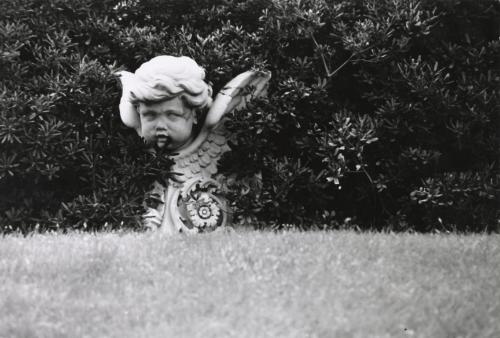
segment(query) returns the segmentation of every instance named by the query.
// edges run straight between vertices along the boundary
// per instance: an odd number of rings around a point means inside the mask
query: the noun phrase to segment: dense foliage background
[[[169,160],[148,156],[135,132],[124,127],[119,120],[118,107],[120,88],[111,73],[121,68],[132,71],[155,55],[189,55],[205,68],[216,92],[236,74],[252,68],[269,70],[273,73],[268,99],[253,102],[252,106],[230,115],[227,126],[231,131],[231,151],[221,165],[237,222],[277,227],[287,224],[332,228],[345,227],[427,231],[498,231],[500,227],[499,199],[499,128],[500,48],[499,33],[500,3],[495,0],[472,1],[336,0],[190,0],[10,0],[0,2],[0,225],[0,231],[63,228],[138,227],[144,191],[155,177],[168,171]]]

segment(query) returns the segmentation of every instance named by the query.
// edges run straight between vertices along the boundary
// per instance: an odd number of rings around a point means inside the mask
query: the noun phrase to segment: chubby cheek
[[[146,121],[142,120],[144,121],[141,121],[141,129],[142,137],[144,137],[147,141],[151,141],[154,140],[155,136],[155,130],[156,130],[154,122]]]
[[[192,123],[189,123],[189,121],[183,121],[178,123],[171,125],[170,129],[172,138],[174,138],[178,141],[183,141],[187,139],[191,136],[192,128]]]

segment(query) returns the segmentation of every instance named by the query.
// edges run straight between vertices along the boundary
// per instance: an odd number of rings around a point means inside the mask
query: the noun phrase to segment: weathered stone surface
[[[265,95],[268,82],[271,76],[268,72],[248,71],[237,76],[227,84],[212,101],[212,87],[204,81],[205,72],[195,61],[187,57],[158,56],[140,66],[135,73],[123,71],[117,73],[122,83],[122,96],[119,107],[121,119],[125,125],[135,129],[140,136],[153,147],[167,150],[175,163],[170,170],[179,174],[174,180],[168,177],[166,186],[156,181],[153,190],[148,194],[157,202],[155,207],[149,207],[143,218],[145,227],[158,228],[167,233],[210,231],[228,224],[228,204],[219,193],[219,183],[213,178],[217,172],[217,164],[222,155],[230,150],[223,124],[223,116],[232,110],[244,107],[252,97]]]

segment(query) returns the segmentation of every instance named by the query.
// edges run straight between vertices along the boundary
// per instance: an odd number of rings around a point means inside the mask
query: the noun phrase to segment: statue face
[[[142,136],[146,139],[147,142],[152,142],[156,143],[158,147],[163,148],[164,147],[169,150],[175,150],[186,144],[191,140],[193,125],[195,122],[195,115],[194,110],[185,105],[180,97],[176,97],[172,99],[156,103],[139,103],[138,111],[140,116]]]

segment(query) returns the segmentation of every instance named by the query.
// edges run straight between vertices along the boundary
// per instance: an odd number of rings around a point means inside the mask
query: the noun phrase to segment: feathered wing
[[[248,101],[255,97],[266,95],[268,83],[271,77],[271,73],[262,71],[247,71],[237,76],[224,86],[215,99],[207,115],[205,122],[205,127],[210,129],[217,125],[224,115],[235,109],[244,107]]]
[[[135,74],[125,71],[120,71],[114,74],[119,78],[122,88],[122,95],[120,101],[119,107],[120,115],[122,122],[127,126],[135,129],[141,137],[141,125],[139,117],[136,110],[134,106],[130,101],[131,95],[130,89],[135,80],[136,82]]]
[[[177,177],[180,182],[185,182],[196,176],[208,179],[217,173],[217,169],[218,161],[224,153],[230,150],[227,141],[223,124],[221,123],[208,134],[204,140],[196,150],[189,153],[181,153],[173,158],[175,162],[172,171],[181,174]]]
[[[266,95],[268,83],[271,77],[271,72],[255,71],[248,71],[239,75],[225,85],[216,97],[211,107],[208,112],[200,132],[192,143],[185,148],[179,151],[179,158],[185,158],[188,154],[193,156],[192,159],[196,158],[196,154],[200,148],[210,136],[213,132],[221,137],[225,137],[223,129],[219,129],[223,116],[235,109],[243,108],[252,98]],[[211,142],[217,144],[214,138]],[[213,137],[219,138],[217,135]]]

